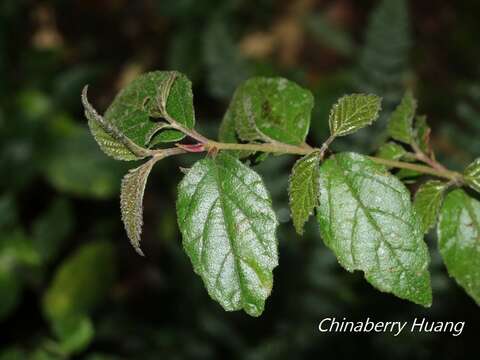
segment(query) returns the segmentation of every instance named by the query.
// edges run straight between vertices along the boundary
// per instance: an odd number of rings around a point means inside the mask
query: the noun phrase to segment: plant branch
[[[280,143],[270,144],[271,143],[259,144],[251,144],[223,143],[214,141],[210,141],[204,145],[207,151],[215,149],[218,150],[235,150],[256,151],[274,153],[279,153],[299,155],[306,155],[314,151],[319,151],[322,155],[333,140],[333,138],[329,138],[322,146],[321,148],[311,148],[309,149],[302,146],[297,146]],[[377,163],[391,167],[407,169],[449,180],[458,183],[463,183],[463,178],[460,173],[448,170],[444,168],[440,169],[427,166],[421,165],[398,161],[390,160],[374,157],[368,157],[373,161]]]
[[[446,169],[444,170],[439,170],[432,167],[410,163],[392,160],[375,157],[370,156],[369,158],[373,161],[379,164],[385,165],[391,167],[412,170],[421,173],[435,176],[440,178],[444,178],[459,183],[463,183],[463,178],[461,174],[457,172],[451,171]]]
[[[255,144],[249,143],[245,144],[233,143],[223,143],[209,140],[205,145],[205,149],[208,151],[213,150],[237,150],[254,151],[272,153],[294,154],[297,155],[306,155],[318,149],[312,148],[311,147],[307,148],[302,146],[297,146],[281,143],[269,143]]]
[[[414,154],[415,158],[420,161],[423,162],[428,165],[437,170],[442,171],[448,171],[443,165],[439,163],[435,160],[426,155],[414,141],[411,145],[411,146],[415,153]]]
[[[207,138],[192,129],[188,129],[171,117],[165,111],[163,116],[172,126],[198,142],[198,144],[190,145],[177,144],[177,148],[157,150],[153,152],[163,157],[185,153],[194,152],[200,152],[215,153],[220,150],[241,151],[248,151],[272,153],[282,154],[307,155],[314,151],[318,151],[322,160],[326,151],[335,138],[335,136],[331,136],[324,142],[320,148],[312,147],[305,143],[298,146],[278,142],[260,143],[262,144],[248,143],[244,144],[238,143],[226,143],[214,141]],[[385,165],[389,167],[412,170],[424,174],[430,175],[441,178],[447,179],[456,184],[463,184],[463,177],[460,173],[446,169],[445,167],[423,153],[417,145],[413,143],[412,147],[415,152],[415,157],[430,166],[422,165],[386,159],[370,156],[371,160],[379,164]]]

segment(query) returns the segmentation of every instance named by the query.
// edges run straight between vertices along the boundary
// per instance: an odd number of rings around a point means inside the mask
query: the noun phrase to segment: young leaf
[[[480,249],[479,245],[480,233],[480,202],[468,196],[463,190],[457,189],[446,196],[440,215],[438,230],[439,248],[443,259],[449,273],[466,292],[480,305]]]
[[[258,316],[263,312],[265,299],[269,296],[273,283],[272,271],[278,264],[276,232],[277,222],[268,193],[259,175],[229,154],[221,153],[215,158],[206,158],[194,164],[179,185],[177,203],[178,222],[183,238],[183,246],[193,265],[195,272],[200,275],[210,296],[221,304],[225,310],[230,311],[244,309],[250,316]]]
[[[151,170],[156,160],[152,159],[140,166],[129,171],[122,180],[120,201],[122,217],[125,229],[132,245],[138,253],[143,256],[144,255],[140,247],[141,235],[143,220],[143,199],[146,183]]]
[[[464,178],[467,185],[478,192],[480,192],[480,158],[478,158],[468,166],[467,167],[464,172]]]
[[[320,161],[318,152],[312,152],[296,162],[292,170],[292,173],[290,177],[289,190],[290,206],[294,225],[298,234],[302,235],[304,225],[313,211],[318,202],[318,189],[319,163]]]
[[[422,115],[423,116],[417,116],[415,120],[414,132],[415,140],[418,146],[427,156],[431,157],[433,153],[432,147],[430,143],[430,138],[431,130],[427,123],[426,116]]]
[[[193,128],[195,122],[194,115],[192,90],[190,81],[182,74],[175,72],[154,71],[140,76],[119,93],[107,110],[104,117],[100,116],[87,101],[87,87],[85,87],[82,96],[82,100],[91,131],[102,150],[107,154],[118,160],[136,160],[149,156],[147,145],[151,147],[161,142],[168,142],[181,140],[185,134],[171,128],[168,123],[153,121],[153,118],[163,118],[167,116],[188,128]],[[165,109],[160,109],[160,104],[165,105]]]
[[[240,138],[245,141],[263,141],[268,142],[277,141],[299,146],[305,141],[310,125],[311,112],[315,101],[311,92],[286,79],[257,77],[246,81],[236,91],[231,106],[235,114],[236,129]]]
[[[383,166],[374,163],[365,156],[352,153],[342,153],[329,158],[320,168],[320,194],[317,216],[320,226],[320,232],[327,246],[333,250],[340,264],[349,271],[360,270],[364,272],[366,280],[378,289],[425,306],[430,306],[431,302],[430,276],[428,270],[429,256],[419,221],[412,209],[409,192],[399,180],[387,172]]]
[[[373,123],[378,117],[381,107],[381,98],[375,95],[353,94],[342,97],[332,108],[329,117],[329,123],[331,135],[335,137],[340,136],[344,136],[353,133],[358,130]]]
[[[411,144],[413,139],[413,121],[417,107],[417,103],[413,96],[412,91],[407,91],[402,99],[400,104],[396,108],[390,117],[388,124],[388,132],[391,137],[396,140],[407,144]]]
[[[148,150],[136,144],[122,133],[116,126],[108,122],[101,116],[100,116],[89,102],[87,96],[88,86],[85,86],[82,92],[82,102],[90,130],[97,143],[103,152],[117,160],[122,160],[126,161],[137,160],[148,156]]]
[[[400,160],[407,152],[402,146],[393,142],[390,142],[383,144],[380,148],[377,153],[377,157],[384,158],[382,159],[396,160]]]
[[[415,194],[414,205],[416,212],[420,219],[423,228],[423,232],[426,233],[435,225],[437,220],[439,211],[441,207],[445,191],[447,187],[447,183],[437,180],[431,180],[421,185]]]

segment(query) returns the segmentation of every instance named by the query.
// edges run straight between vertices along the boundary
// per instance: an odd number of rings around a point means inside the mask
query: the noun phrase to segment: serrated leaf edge
[[[120,205],[122,221],[124,225],[127,235],[133,247],[139,255],[144,256],[144,254],[140,247],[142,227],[143,225],[143,199],[147,180],[153,166],[158,159],[154,158],[136,168],[129,170],[122,180],[121,184]],[[133,190],[130,186],[134,186]]]
[[[292,186],[292,182],[295,171],[302,162],[308,160],[312,156],[317,156],[316,171],[317,175],[319,170],[320,164],[320,151],[315,151],[297,160],[292,168],[292,171],[289,177],[289,184],[288,188],[289,198],[289,205],[292,216],[292,220],[296,231],[298,235],[303,235],[304,231],[304,226],[305,224],[313,213],[315,209],[318,205],[319,196],[318,198],[319,191],[318,182],[318,177],[316,182],[316,186],[314,190],[315,194],[314,193],[315,202],[305,218],[302,223],[297,223],[297,222],[293,213],[293,207]]]

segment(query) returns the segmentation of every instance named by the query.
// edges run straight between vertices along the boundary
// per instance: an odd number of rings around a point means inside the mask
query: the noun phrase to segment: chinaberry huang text
[[[445,333],[454,336],[458,336],[462,334],[465,325],[464,321],[455,322],[451,321],[431,321],[424,318],[416,318],[412,321],[374,321],[369,318],[362,321],[349,321],[345,318],[338,320],[335,318],[326,317],[320,321],[318,327],[319,331],[323,333],[384,333],[388,332],[393,334],[393,336],[398,336],[404,331],[428,333]]]

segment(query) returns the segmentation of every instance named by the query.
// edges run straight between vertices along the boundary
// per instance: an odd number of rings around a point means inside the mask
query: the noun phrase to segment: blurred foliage
[[[154,170],[145,193],[144,259],[137,256],[128,243],[118,215],[118,191],[121,177],[131,166],[112,161],[102,154],[88,134],[80,103],[81,86],[89,82],[96,108],[104,109],[118,90],[142,72],[154,69],[174,69],[185,73],[193,80],[198,126],[207,134],[217,127],[236,86],[251,75],[277,75],[287,77],[312,90],[315,96],[311,142],[318,145],[326,138],[328,110],[338,97],[350,91],[369,91],[385,97],[384,116],[397,104],[406,87],[413,88],[432,127],[432,139],[441,160],[456,170],[480,155],[480,49],[478,45],[480,3],[469,1],[407,2],[403,0],[355,1],[300,0],[296,2],[264,0],[59,1],[2,0],[0,8],[0,359],[191,359],[233,358],[244,359],[302,359],[321,356],[345,358],[361,355],[397,359],[464,358],[474,347],[480,324],[477,307],[447,276],[437,251],[435,234],[430,234],[432,280],[436,302],[427,311],[374,290],[364,283],[361,275],[342,272],[333,255],[322,244],[314,220],[308,223],[303,238],[296,236],[290,221],[286,191],[289,171],[295,158],[270,156],[266,161],[250,160],[264,176],[279,218],[280,266],[275,271],[274,290],[261,319],[250,319],[240,313],[226,313],[211,301],[181,248],[174,211],[175,187],[182,175],[178,168],[190,166],[197,156],[165,161]],[[424,316],[432,320],[468,321],[463,335],[457,338],[405,333],[395,338],[386,333],[366,336],[321,334],[316,331],[319,319],[326,317],[407,321]],[[364,130],[336,144],[334,148],[369,152],[385,130],[381,126]]]

